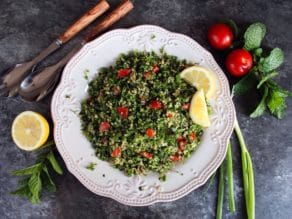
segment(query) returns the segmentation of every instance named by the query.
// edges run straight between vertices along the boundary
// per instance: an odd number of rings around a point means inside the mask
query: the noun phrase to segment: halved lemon
[[[210,125],[210,121],[209,119],[207,105],[205,99],[204,91],[202,90],[198,90],[194,95],[192,98],[189,111],[190,116],[194,123],[195,123],[202,126],[203,127],[209,127]]]
[[[12,130],[11,131],[13,140],[18,147],[24,150],[31,151],[36,149],[40,147],[47,141],[49,134],[49,125],[47,121],[43,116],[38,113],[30,111],[26,111],[21,113],[14,119],[12,126]]]
[[[203,89],[208,100],[215,96],[216,88],[216,77],[215,73],[214,73],[208,69],[200,66],[192,66],[183,70],[180,74],[181,78],[182,78],[187,82],[193,86],[194,86],[199,90]]]

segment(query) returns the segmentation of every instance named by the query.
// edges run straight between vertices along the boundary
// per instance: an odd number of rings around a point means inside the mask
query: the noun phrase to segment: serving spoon
[[[94,39],[98,34],[102,32],[115,23],[123,17],[133,9],[133,3],[129,0],[124,0],[120,5],[109,14],[85,36],[83,40],[74,47],[73,50],[64,57],[57,63],[53,65],[47,67],[40,71],[36,72],[35,76],[29,76],[21,83],[19,93],[22,98],[29,101],[39,101],[42,99],[52,91],[54,87],[57,83],[59,76],[63,68],[72,57],[88,42]]]
[[[18,64],[13,67],[6,70],[2,72],[0,80],[0,94],[4,95],[8,94],[9,97],[15,96],[18,92],[20,83],[22,81],[32,68],[33,68],[40,62],[48,56],[60,48],[64,44],[74,37],[78,33],[106,11],[109,9],[109,5],[105,0],[101,0],[99,3],[87,12],[72,25],[62,34],[44,50],[40,53],[33,59],[30,61]]]

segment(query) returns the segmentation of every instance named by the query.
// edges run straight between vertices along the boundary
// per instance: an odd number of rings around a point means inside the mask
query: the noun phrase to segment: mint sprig
[[[58,174],[63,174],[63,172],[55,157],[52,146],[54,143],[52,140],[42,147],[45,147],[42,152],[37,155],[36,163],[28,167],[21,169],[12,171],[11,174],[15,176],[19,176],[23,177],[19,181],[19,187],[14,191],[10,194],[22,196],[30,200],[34,204],[40,203],[40,197],[42,189],[45,189],[52,192],[56,191],[56,186],[51,177],[50,172],[54,171]]]
[[[256,108],[250,115],[251,118],[255,118],[261,116],[268,109],[272,115],[279,119],[283,118],[286,107],[286,97],[291,96],[291,92],[284,89],[272,79],[279,75],[278,68],[283,64],[284,60],[284,55],[283,51],[279,48],[275,48],[270,51],[269,55],[264,56],[265,52],[263,48],[260,47],[266,32],[266,28],[264,24],[260,23],[254,23],[248,27],[244,35],[244,48],[248,50],[252,53],[254,65],[250,73],[244,77],[237,83],[233,87],[232,91],[234,95],[240,95],[256,87],[260,92],[262,96],[261,100]]]
[[[266,28],[264,24],[260,23],[254,23],[248,27],[244,35],[244,48],[249,51],[260,47],[262,41],[266,33]]]

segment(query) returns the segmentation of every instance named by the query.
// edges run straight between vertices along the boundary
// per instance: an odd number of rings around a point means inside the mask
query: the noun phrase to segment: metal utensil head
[[[25,100],[30,101],[39,101],[41,100],[49,94],[53,89],[59,80],[59,76],[61,71],[62,71],[62,67],[54,72],[54,77],[49,77],[48,80],[42,81],[38,80],[37,78],[43,74],[48,73],[44,70],[48,70],[50,68],[46,68],[43,70],[38,70],[31,75],[26,78],[21,84],[19,92],[20,96]]]

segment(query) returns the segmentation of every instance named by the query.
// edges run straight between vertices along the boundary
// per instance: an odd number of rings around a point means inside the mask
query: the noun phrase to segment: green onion
[[[217,206],[216,219],[221,219],[222,217],[223,206],[224,194],[224,163],[222,163],[219,169],[219,182],[218,191]]]
[[[227,166],[227,175],[228,193],[229,211],[231,212],[235,212],[235,208],[234,191],[233,174],[233,169],[232,154],[231,143],[229,140],[228,145],[227,154],[226,158]]]
[[[254,177],[252,163],[250,155],[246,147],[246,145],[240,128],[237,120],[236,118],[235,125],[235,130],[241,149],[242,162],[243,180],[244,188],[245,200],[248,218],[250,219],[254,219],[255,217],[255,198],[254,181]]]

